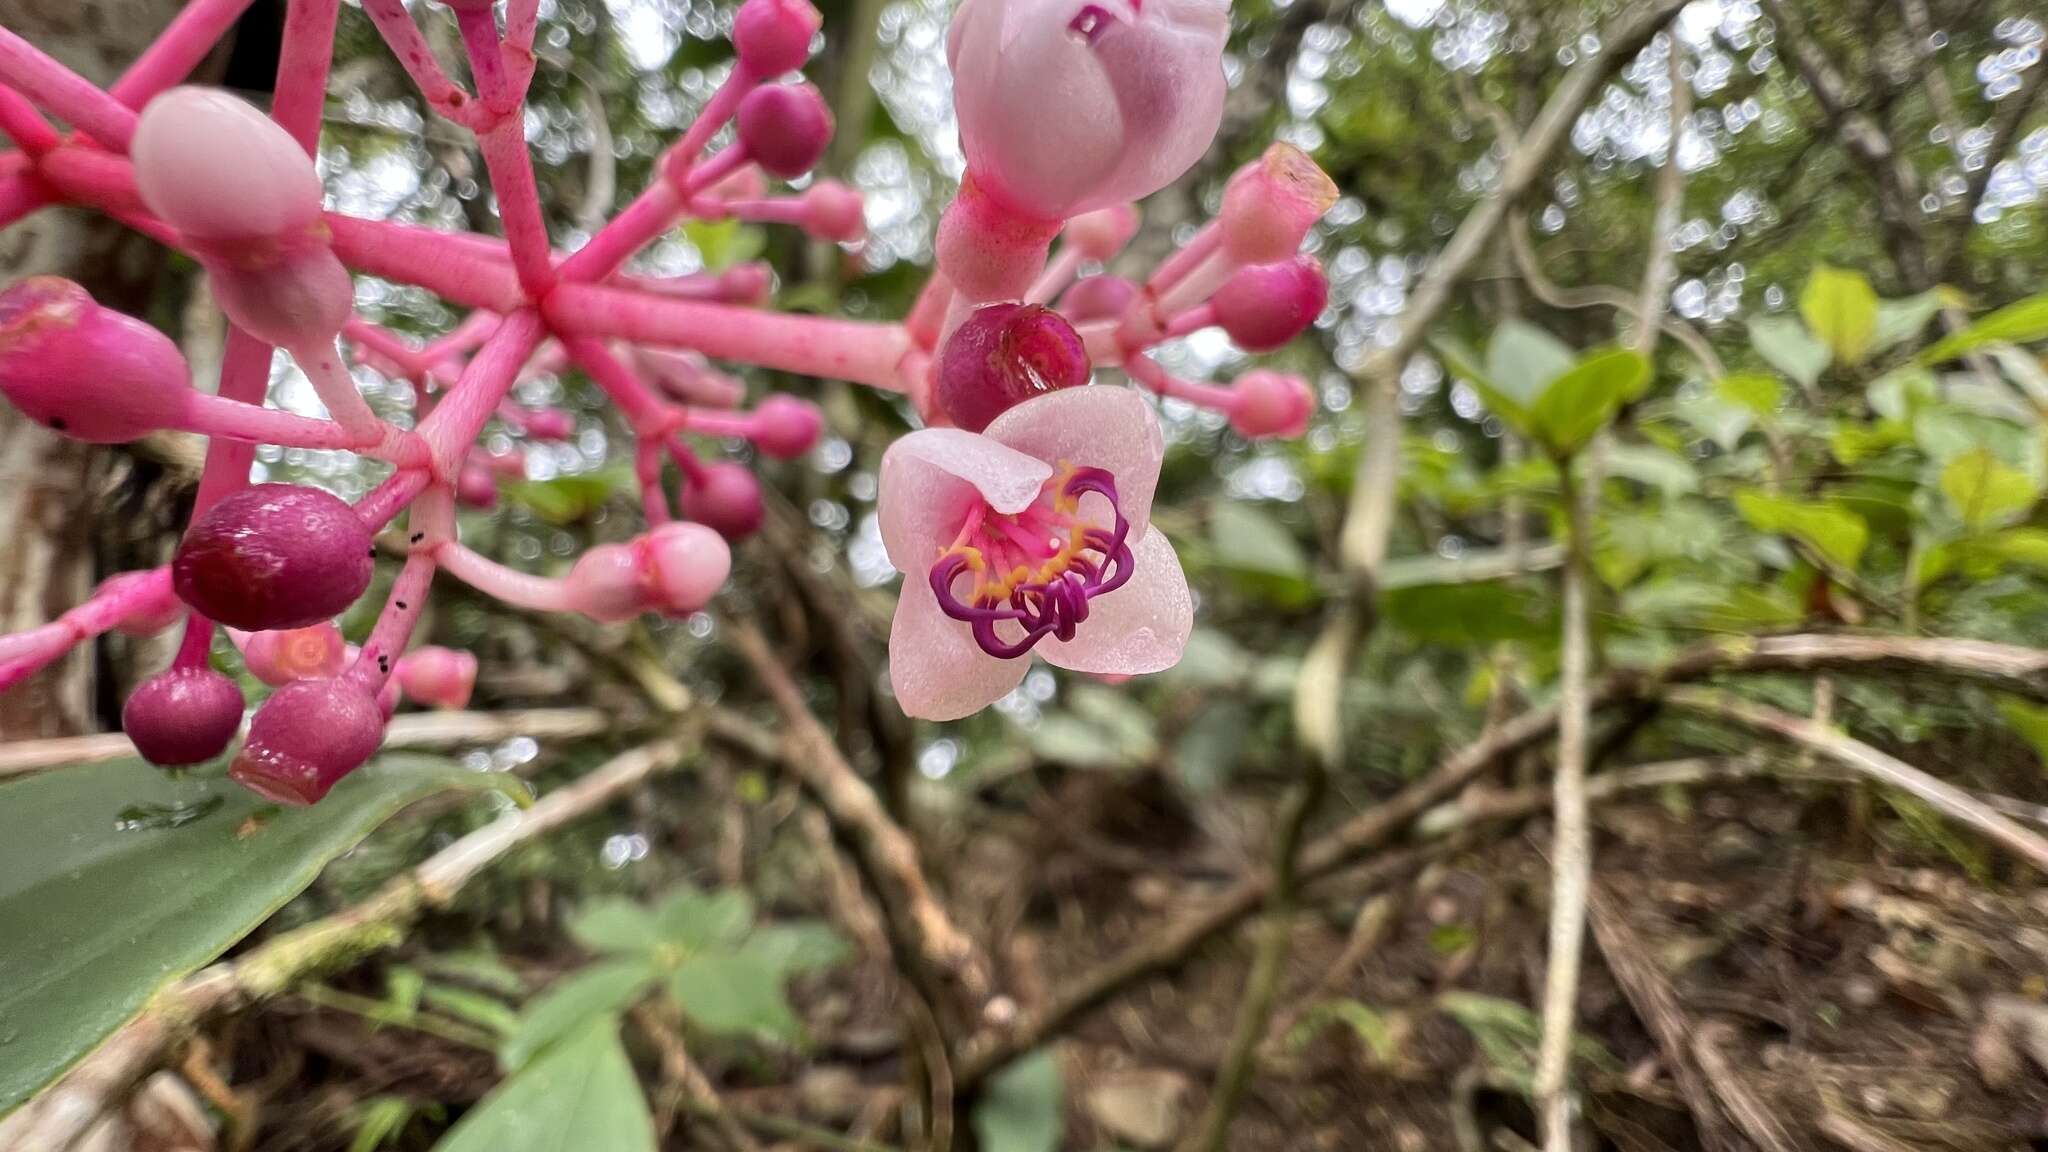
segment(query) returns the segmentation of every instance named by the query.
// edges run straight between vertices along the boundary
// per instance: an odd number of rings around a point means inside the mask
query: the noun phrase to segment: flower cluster
[[[465,707],[478,669],[473,655],[411,642],[437,571],[514,605],[611,621],[704,609],[728,578],[733,542],[762,522],[760,482],[741,463],[701,458],[690,437],[741,438],[772,459],[804,456],[823,430],[817,407],[782,393],[753,402],[720,361],[897,392],[926,427],[895,442],[883,460],[879,514],[891,561],[906,574],[889,650],[897,700],[909,714],[941,720],[972,713],[1017,685],[1033,652],[1058,666],[1109,676],[1155,671],[1176,662],[1192,625],[1192,600],[1172,547],[1149,521],[1164,444],[1147,392],[1219,411],[1247,438],[1300,434],[1313,402],[1300,378],[1253,370],[1227,388],[1170,377],[1149,353],[1202,328],[1218,327],[1247,352],[1279,348],[1316,320],[1327,287],[1301,242],[1336,190],[1300,151],[1279,144],[1230,179],[1218,216],[1142,280],[1104,274],[1140,226],[1135,203],[1180,177],[1209,148],[1222,114],[1228,0],[965,0],[946,42],[967,171],[938,228],[936,271],[902,323],[871,323],[766,310],[773,275],[759,264],[675,278],[640,274],[634,255],[687,218],[793,225],[822,240],[856,245],[864,234],[860,193],[825,178],[777,195],[770,182],[807,176],[825,151],[833,119],[818,90],[795,78],[823,21],[806,0],[744,0],[733,22],[734,65],[695,121],[661,155],[653,182],[574,252],[551,247],[523,131],[539,0],[451,3],[474,90],[452,81],[403,0],[363,0],[363,8],[434,112],[476,135],[505,225],[502,239],[328,213],[313,160],[338,0],[292,0],[270,113],[225,92],[179,84],[243,10],[238,0],[194,1],[110,89],[96,88],[3,27],[0,34],[1,228],[50,204],[75,203],[101,211],[195,259],[232,326],[217,395],[196,390],[175,343],[60,278],[30,278],[0,290],[0,395],[51,430],[101,444],[177,429],[210,438],[194,517],[169,566],[115,577],[50,625],[0,639],[0,691],[101,632],[185,629],[175,658],[127,700],[123,724],[144,758],[168,767],[222,756],[244,726],[242,690],[210,662],[222,626],[253,677],[275,688],[250,718],[230,775],[280,803],[313,803],[374,753],[402,696],[432,707]],[[522,379],[577,369],[607,395],[631,433],[646,532],[589,549],[557,578],[513,570],[467,548],[456,533],[456,505],[490,506],[501,477],[525,474],[521,443],[573,437],[575,417],[512,399]],[[254,444],[347,451],[388,462],[390,477],[354,504],[312,487],[248,482]],[[352,272],[425,288],[465,314],[447,333],[420,344],[355,313]],[[326,415],[305,417],[265,405],[271,350],[284,350],[312,384]],[[374,412],[353,381],[352,362],[412,384],[418,420],[400,427]],[[358,646],[333,624],[371,586],[381,544],[400,564],[380,614]],[[1092,382],[1096,368],[1118,368],[1137,388]]]

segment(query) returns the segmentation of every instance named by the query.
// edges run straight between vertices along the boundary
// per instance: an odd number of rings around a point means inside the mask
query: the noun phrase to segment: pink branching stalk
[[[515,606],[613,620],[702,610],[728,578],[733,541],[760,527],[762,487],[745,465],[699,453],[736,440],[775,460],[807,454],[823,432],[818,407],[788,394],[757,399],[714,361],[847,381],[906,396],[928,428],[901,439],[884,460],[880,513],[892,560],[909,575],[891,642],[893,682],[906,711],[935,719],[966,714],[1015,686],[1033,652],[1070,669],[1118,677],[1170,666],[1190,629],[1191,600],[1169,543],[1147,523],[1164,440],[1141,390],[1223,412],[1246,438],[1302,433],[1314,398],[1299,378],[1252,370],[1228,388],[1172,378],[1148,354],[1200,328],[1219,327],[1248,352],[1278,348],[1314,322],[1326,299],[1322,269],[1298,250],[1336,191],[1302,153],[1280,144],[1230,180],[1219,217],[1142,281],[1089,273],[1118,258],[1140,222],[1134,203],[1178,178],[1208,149],[1221,116],[1227,0],[966,0],[947,39],[968,173],[939,227],[936,274],[901,324],[766,311],[774,279],[762,264],[671,278],[635,274],[634,256],[691,217],[784,225],[845,245],[866,235],[860,193],[822,178],[791,194],[770,184],[807,175],[827,148],[833,117],[816,89],[798,79],[822,20],[807,0],[744,0],[734,23],[735,67],[661,159],[653,182],[574,252],[553,248],[523,134],[538,2],[478,0],[451,0],[474,92],[459,86],[400,0],[363,0],[364,10],[433,111],[476,135],[504,223],[504,240],[328,213],[312,160],[340,0],[290,0],[270,114],[221,91],[179,86],[250,0],[194,0],[107,91],[0,27],[0,130],[16,147],[0,158],[0,228],[53,203],[95,208],[199,262],[231,324],[218,395],[198,393],[173,342],[61,280],[35,277],[0,290],[0,394],[30,418],[71,437],[109,444],[172,428],[211,439],[191,525],[168,567],[115,577],[54,623],[0,640],[0,690],[110,629],[150,632],[186,623],[178,655],[129,699],[123,722],[146,759],[173,766],[222,756],[243,724],[242,692],[208,663],[217,621],[271,695],[257,706],[230,775],[279,802],[312,803],[373,753],[401,696],[435,708],[465,706],[478,673],[473,655],[410,643],[438,570]],[[522,475],[524,453],[478,446],[491,422],[527,441],[573,437],[572,414],[513,402],[515,384],[574,367],[598,384],[630,428],[647,532],[587,550],[559,579],[512,570],[462,545],[453,509],[493,504],[499,477]],[[347,451],[387,461],[395,471],[354,506],[316,488],[248,482],[255,444]],[[465,313],[450,330],[422,344],[353,313],[353,272],[432,291]],[[366,592],[387,528],[404,560],[361,648],[346,644],[332,621]],[[353,364],[414,385],[420,421],[409,431],[385,421],[355,386]],[[272,347],[285,349],[321,398],[325,418],[265,405]],[[1088,386],[1095,368],[1121,365],[1140,389]],[[706,153],[728,123],[733,143]]]

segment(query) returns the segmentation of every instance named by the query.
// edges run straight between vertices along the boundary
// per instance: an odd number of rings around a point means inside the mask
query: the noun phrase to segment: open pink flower
[[[1177,555],[1165,536],[1148,525],[1164,449],[1160,427],[1144,399],[1129,389],[1096,385],[1059,391],[1026,401],[995,418],[981,434],[955,429],[923,429],[899,439],[885,454],[880,479],[880,525],[891,563],[906,575],[890,638],[891,683],[901,706],[912,716],[942,721],[972,714],[1020,684],[1034,650],[1055,666],[1086,673],[1128,675],[1159,671],[1178,662],[1192,628],[1193,604]]]

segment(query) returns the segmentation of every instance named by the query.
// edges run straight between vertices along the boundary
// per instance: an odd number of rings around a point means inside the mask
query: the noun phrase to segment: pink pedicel
[[[681,501],[682,510],[691,519],[714,529],[727,540],[739,540],[751,536],[761,527],[765,514],[760,485],[751,472],[738,463],[718,462],[703,466],[700,475],[686,479]]]
[[[393,678],[404,696],[428,707],[446,710],[459,710],[469,706],[478,670],[478,661],[473,653],[430,645],[416,649],[399,657]]]
[[[1144,397],[1125,387],[1089,387],[1052,392],[1009,409],[980,434],[958,429],[925,429],[900,438],[885,454],[880,475],[879,519],[888,558],[905,576],[890,637],[890,680],[899,704],[911,716],[945,721],[971,714],[1008,693],[1022,681],[1032,652],[1073,671],[1127,675],[1156,671],[1176,664],[1192,630],[1192,598],[1173,547],[1148,521],[1165,445],[1157,421]]]
[[[297,680],[278,688],[254,713],[246,742],[229,769],[230,778],[277,803],[294,806],[312,805],[325,796],[337,782],[367,762],[382,742],[386,717],[372,692],[348,678]]]
[[[765,85],[749,93],[739,104],[736,120],[738,135],[748,157],[769,174],[786,179],[798,177],[811,170],[822,156],[833,132],[833,118],[820,91],[808,84]]]
[[[816,446],[823,428],[823,416],[816,405],[790,396],[777,394],[766,397],[751,415],[751,441],[765,454],[775,459],[788,460],[803,456]]]
[[[1068,321],[1051,309],[1029,304],[992,304],[977,310],[949,337],[941,356],[936,395],[940,407],[956,427],[980,432],[1001,414],[1032,397],[1088,383],[1091,364],[1079,336]]]
[[[1327,303],[1328,285],[1320,264],[1313,256],[1303,255],[1281,263],[1249,266],[1238,271],[1220,288],[1210,302],[1216,321],[1239,347],[1248,352],[1268,352],[1282,347],[1312,325]]]
[[[267,685],[280,686],[295,680],[331,678],[340,674],[345,666],[348,646],[339,629],[333,623],[323,621],[306,627],[250,633],[240,647],[249,673]]]
[[[1314,399],[1308,383],[1302,377],[1262,369],[1244,373],[1232,386],[1227,414],[1233,428],[1248,439],[1301,436],[1305,433],[1314,408]]]
[[[347,503],[320,489],[273,483],[253,486],[226,497],[194,521],[182,540],[172,563],[173,583],[180,598],[213,620],[248,631],[304,627],[340,614],[360,597],[369,584],[374,566],[371,530]]]
[[[822,14],[807,0],[746,0],[735,15],[732,40],[736,56],[751,75],[765,80],[802,68],[808,58],[813,39],[822,26]]]
[[[25,279],[0,292],[0,394],[34,421],[75,438],[96,443],[122,443],[181,423],[193,395],[185,362],[173,341],[145,323],[97,305],[80,285],[58,277],[40,276]]]
[[[160,767],[180,767],[209,761],[224,752],[240,727],[244,708],[243,696],[232,680],[209,667],[175,667],[147,679],[132,691],[122,710],[122,728],[145,761]]]
[[[664,276],[627,271],[638,252],[690,219],[751,221],[853,246],[866,236],[862,193],[832,180],[770,190],[812,171],[829,142],[833,116],[816,89],[798,79],[823,22],[808,0],[744,0],[733,19],[735,66],[659,160],[657,179],[570,252],[555,247],[523,138],[537,8],[515,0],[500,31],[491,0],[453,0],[472,91],[449,79],[407,5],[373,0],[369,17],[436,112],[475,136],[505,226],[503,239],[325,212],[315,156],[331,21],[288,21],[272,117],[217,89],[168,86],[230,22],[181,18],[108,95],[36,52],[0,52],[13,97],[6,220],[57,202],[101,210],[201,264],[232,327],[218,396],[195,391],[172,341],[62,281],[31,279],[0,292],[0,394],[34,420],[79,439],[114,443],[166,428],[213,436],[192,522],[170,566],[115,577],[50,623],[0,639],[0,691],[110,630],[156,633],[197,609],[179,665],[135,694],[138,741],[181,756],[228,742],[239,706],[198,663],[217,619],[276,693],[260,710],[233,776],[284,802],[310,803],[371,754],[407,680],[416,701],[455,707],[475,678],[474,657],[426,646],[406,655],[437,569],[527,611],[584,611],[600,619],[699,611],[730,575],[730,541],[760,530],[765,513],[760,480],[740,461],[698,458],[692,443],[750,441],[761,458],[801,458],[824,431],[815,405],[771,390],[748,411],[741,367],[850,382],[902,396],[932,424],[888,451],[879,512],[892,559],[908,573],[891,642],[892,678],[905,709],[923,718],[962,716],[1015,686],[1031,653],[1092,676],[1126,676],[1172,664],[1191,625],[1185,578],[1148,516],[1163,447],[1146,392],[1225,413],[1243,436],[1300,435],[1315,405],[1301,378],[1248,369],[1229,387],[1172,377],[1153,351],[1214,325],[1247,352],[1278,346],[1312,322],[1327,290],[1312,261],[1295,256],[1337,189],[1300,150],[1277,144],[1229,180],[1220,213],[1150,271],[1074,279],[1128,253],[1141,199],[1187,172],[1214,138],[1223,106],[1228,0],[962,0],[946,36],[966,170],[933,238],[937,269],[903,323],[774,312],[767,264]],[[561,580],[517,572],[461,546],[455,506],[493,507],[501,480],[524,476],[525,454],[479,448],[501,425],[535,441],[576,436],[569,413],[519,408],[514,387],[574,366],[590,370],[626,420],[648,532],[588,550]],[[247,484],[254,444],[360,453],[394,468],[355,508],[313,488]],[[353,314],[355,273],[437,295],[459,316],[443,334],[418,342]],[[408,554],[361,654],[342,644],[331,619],[363,594],[375,568],[370,535],[390,527]],[[417,428],[399,429],[364,401],[352,365],[411,381],[421,396]],[[264,406],[273,347],[294,359],[330,415],[319,420]],[[204,742],[149,714],[163,700],[217,697]],[[1091,364],[1120,367],[1137,388],[1089,386]],[[683,481],[671,510],[670,465]]]
[[[1228,0],[967,0],[955,14],[948,33],[948,59],[963,150],[977,181],[1015,213],[1053,221],[1141,199],[1179,178],[1207,151],[1220,124],[1226,87],[1220,59],[1229,28]]]
[[[1305,153],[1291,145],[1276,142],[1259,159],[1241,169],[1228,181],[1218,222],[1223,249],[1240,265],[1273,264],[1293,258],[1312,225],[1338,201],[1337,185]]]
[[[1127,278],[1111,275],[1098,275],[1077,281],[1059,299],[1058,308],[1071,324],[1078,325],[1115,320],[1123,315],[1140,293],[1139,286]]]

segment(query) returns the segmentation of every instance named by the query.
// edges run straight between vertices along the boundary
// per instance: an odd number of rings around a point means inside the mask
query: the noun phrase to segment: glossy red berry
[[[371,532],[348,504],[325,490],[282,484],[261,484],[231,494],[192,522],[171,564],[174,590],[187,604],[213,619],[248,632],[303,627],[339,614],[360,597],[369,584],[374,566]]]
[[[130,695],[122,710],[122,727],[144,760],[162,767],[186,766],[213,759],[225,750],[240,727],[245,704],[241,692],[230,678],[207,667],[173,668],[143,681]]]
[[[278,803],[300,806],[313,804],[326,795],[337,782],[369,760],[382,742],[385,716],[373,694],[346,679],[294,681],[280,688],[256,710],[245,745],[230,767],[229,778]]]
[[[728,540],[738,540],[751,535],[759,529],[765,515],[759,483],[744,466],[729,461],[706,465],[699,480],[685,485],[682,495],[682,507],[689,518],[712,528]]]
[[[736,131],[750,158],[769,174],[789,180],[810,171],[822,156],[833,131],[832,116],[819,90],[808,84],[767,85],[756,89],[742,99],[736,114]]]
[[[936,390],[937,402],[955,426],[978,433],[1004,411],[1034,396],[1087,383],[1091,366],[1084,344],[1068,320],[1050,309],[1032,304],[998,303],[976,310],[949,338],[942,352]]]

